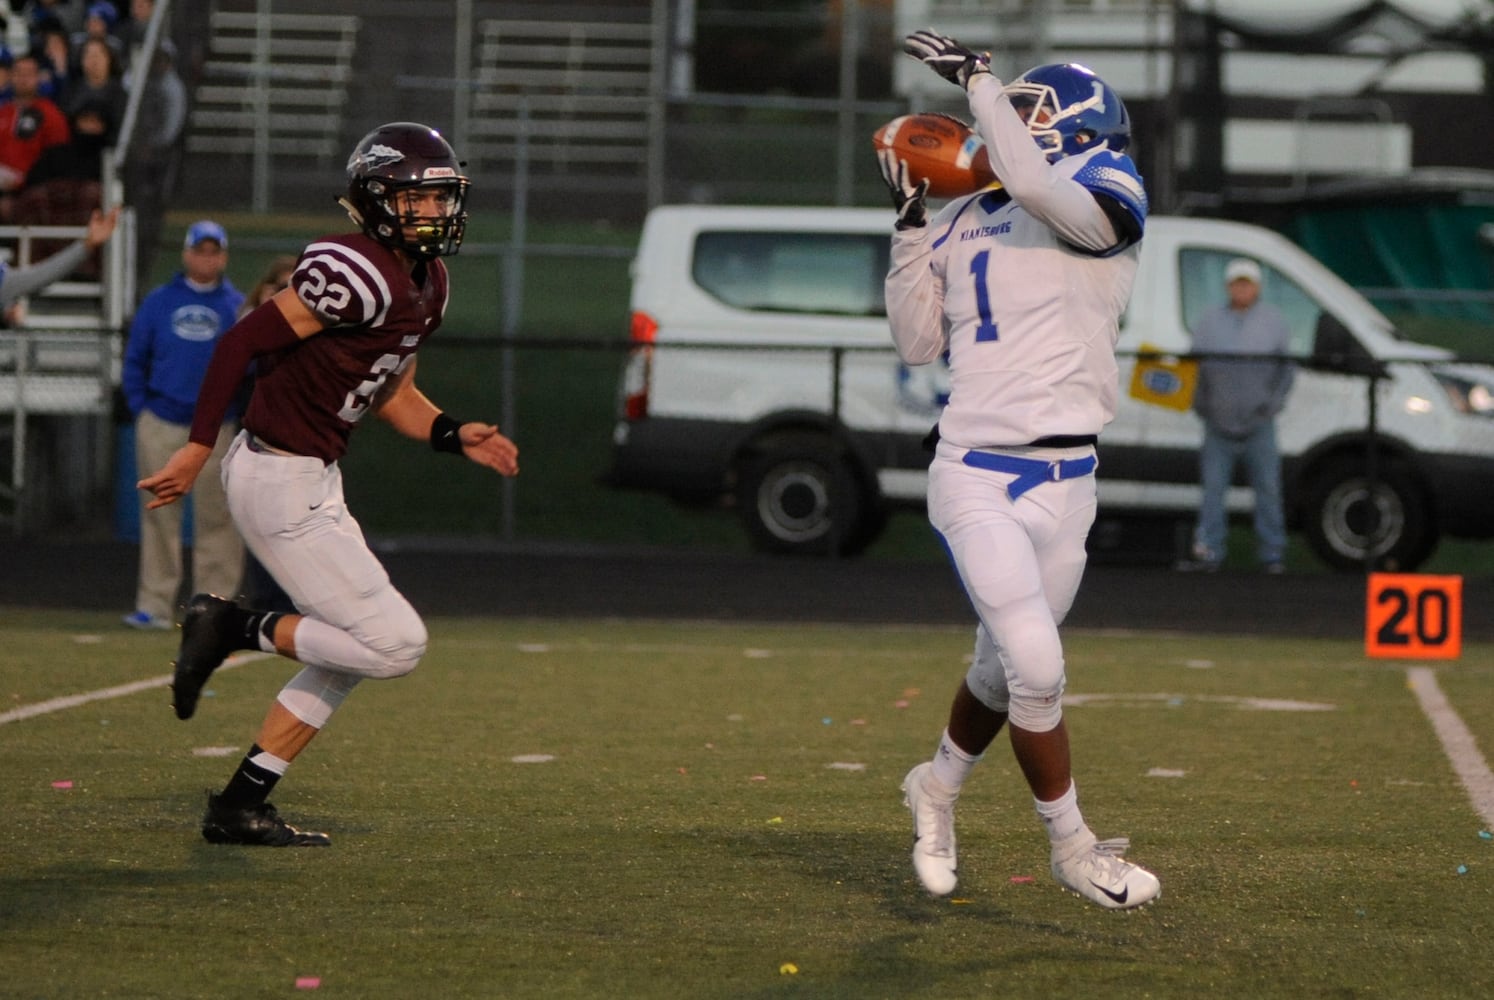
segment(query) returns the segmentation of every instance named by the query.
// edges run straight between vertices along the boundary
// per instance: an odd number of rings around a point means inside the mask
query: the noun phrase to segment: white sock
[[[1051,844],[1056,846],[1075,837],[1088,832],[1077,803],[1077,786],[1071,781],[1068,790],[1058,800],[1048,801],[1034,799],[1035,808],[1047,831]]]
[[[982,756],[971,756],[952,742],[947,729],[943,733],[932,762],[932,775],[943,786],[957,795],[965,781]]]

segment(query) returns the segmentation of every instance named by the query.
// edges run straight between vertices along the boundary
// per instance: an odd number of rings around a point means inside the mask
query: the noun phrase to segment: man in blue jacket
[[[141,478],[154,471],[186,443],[202,379],[217,342],[233,324],[244,295],[224,277],[228,259],[226,232],[218,223],[206,219],[190,225],[185,240],[182,271],[145,296],[131,323],[122,372],[124,396],[135,423],[137,465]],[[234,598],[239,588],[243,564],[243,546],[229,515],[218,467],[236,428],[237,414],[230,411],[194,496],[193,590]],[[124,624],[141,629],[171,628],[183,573],[181,544],[182,508],[175,505],[142,511],[136,610],[124,618]]]

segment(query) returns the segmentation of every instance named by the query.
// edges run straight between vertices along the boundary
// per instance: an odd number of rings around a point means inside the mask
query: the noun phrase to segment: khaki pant
[[[211,593],[232,599],[239,593],[244,560],[243,545],[229,515],[221,477],[221,462],[235,432],[231,426],[223,425],[213,451],[191,491],[194,507],[194,534],[192,580],[193,592]],[[140,557],[136,609],[169,620],[176,618],[177,597],[183,578],[181,534],[184,507],[180,501],[155,510],[144,508],[151,495],[141,492]],[[159,470],[176,450],[188,443],[189,427],[167,422],[145,409],[135,422],[137,470],[141,479]]]

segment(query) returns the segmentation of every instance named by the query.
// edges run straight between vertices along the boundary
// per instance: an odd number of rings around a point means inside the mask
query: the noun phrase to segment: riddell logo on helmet
[[[452,167],[438,166],[432,166],[425,169],[421,177],[426,180],[444,178],[452,178],[457,176],[456,172]]]

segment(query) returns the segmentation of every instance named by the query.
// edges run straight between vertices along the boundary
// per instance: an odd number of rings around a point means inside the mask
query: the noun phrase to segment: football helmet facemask
[[[1121,152],[1129,145],[1130,119],[1121,98],[1091,70],[1078,63],[1043,65],[1030,69],[1007,85],[1003,91],[1017,110],[1024,115],[1029,131],[1050,162],[1095,148],[1101,143],[1114,152]]]
[[[347,162],[348,190],[342,204],[365,234],[383,244],[424,261],[458,252],[468,218],[464,204],[470,184],[450,144],[433,128],[409,121],[381,125],[360,140]],[[422,215],[401,210],[399,192],[419,189],[436,189],[441,193],[442,215]]]

